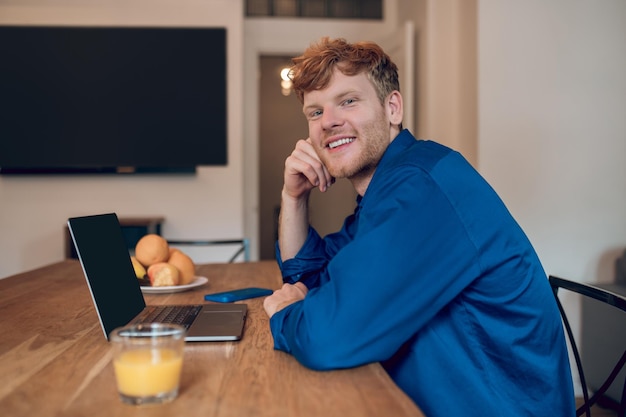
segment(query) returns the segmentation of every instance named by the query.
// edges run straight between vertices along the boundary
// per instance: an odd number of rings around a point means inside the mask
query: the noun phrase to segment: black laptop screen
[[[95,304],[107,338],[110,332],[117,327],[125,325],[145,308],[145,302],[138,282],[135,276],[130,257],[116,214],[115,213],[68,219],[68,224]]]

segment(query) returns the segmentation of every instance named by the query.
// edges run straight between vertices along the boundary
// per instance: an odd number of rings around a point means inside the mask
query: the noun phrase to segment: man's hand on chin
[[[299,282],[293,284],[284,284],[281,289],[275,291],[272,295],[264,299],[264,309],[270,318],[277,312],[290,305],[305,298],[305,297],[308,292],[308,288],[303,284]]]

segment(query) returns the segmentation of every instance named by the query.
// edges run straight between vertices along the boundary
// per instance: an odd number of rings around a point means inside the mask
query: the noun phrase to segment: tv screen
[[[226,29],[222,28],[88,27],[0,26],[0,173],[61,173],[84,172],[102,173],[177,172],[194,172],[197,165],[226,165],[227,159]]]

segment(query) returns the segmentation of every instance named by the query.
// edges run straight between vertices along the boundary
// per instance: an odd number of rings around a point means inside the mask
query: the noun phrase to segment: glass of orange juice
[[[148,404],[157,404],[171,401],[177,397],[178,393],[183,360],[185,328],[179,325],[155,323],[131,324],[130,325],[116,329],[109,335],[113,346],[113,364],[117,382],[118,390],[122,402],[135,405]]]

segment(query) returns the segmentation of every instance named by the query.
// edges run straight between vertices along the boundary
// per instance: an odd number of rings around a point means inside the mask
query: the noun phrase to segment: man
[[[324,39],[293,60],[293,84],[309,124],[309,139],[299,141],[285,164],[277,257],[286,284],[264,301],[276,348],[293,354],[303,365],[320,370],[352,367],[377,361],[428,416],[574,416],[574,398],[567,352],[560,319],[544,270],[530,242],[492,189],[460,154],[432,141],[416,140],[402,125],[403,107],[396,66],[376,44]],[[308,197],[315,187],[324,193],[336,178],[348,178],[358,193],[356,208],[339,231],[322,239],[308,223]]]

